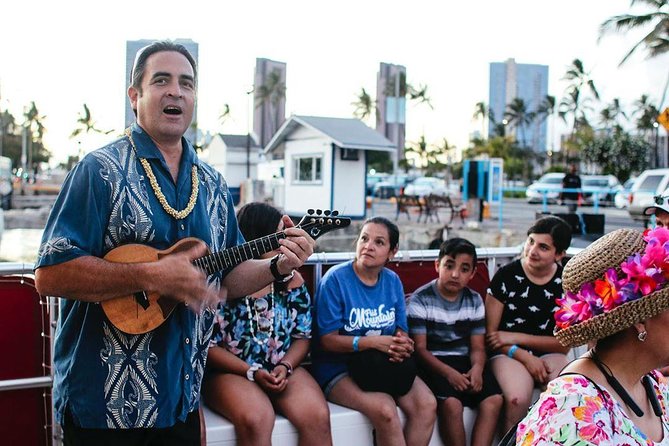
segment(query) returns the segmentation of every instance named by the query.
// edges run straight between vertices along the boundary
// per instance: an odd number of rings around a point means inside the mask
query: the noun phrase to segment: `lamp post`
[[[246,175],[247,179],[251,177],[250,172],[250,150],[251,146],[250,125],[250,107],[249,103],[250,99],[250,95],[255,91],[253,87],[248,91],[246,92],[247,98],[247,127],[246,150]]]
[[[659,145],[659,123],[657,122],[653,122],[655,141],[655,160],[656,168],[660,168],[660,157],[658,143]]]

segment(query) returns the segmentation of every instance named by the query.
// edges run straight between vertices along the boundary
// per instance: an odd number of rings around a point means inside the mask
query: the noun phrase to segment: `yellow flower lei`
[[[177,220],[186,218],[193,211],[199,192],[199,183],[197,173],[197,165],[192,165],[192,190],[190,198],[185,209],[178,211],[170,206],[160,187],[149,163],[145,158],[139,158],[140,162],[142,165],[148,178],[155,195],[161,205],[166,212]],[[132,147],[136,154],[138,153],[133,139],[131,130],[129,128],[125,130],[125,134],[128,138]]]

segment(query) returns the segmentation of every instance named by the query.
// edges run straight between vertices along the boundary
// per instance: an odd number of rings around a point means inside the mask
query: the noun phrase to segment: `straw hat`
[[[642,232],[630,229],[620,229],[605,235],[569,260],[563,271],[562,282],[565,296],[557,302],[562,306],[556,315],[557,321],[559,311],[566,311],[569,304],[568,299],[580,293],[583,294],[584,286],[593,289],[592,285],[596,280],[604,284],[606,272],[614,268],[617,278],[626,278],[627,276],[620,266],[636,254],[643,255],[647,245]],[[589,341],[603,338],[628,328],[634,324],[655,316],[669,308],[669,287],[665,281],[657,290],[617,305],[607,311],[600,308],[600,314],[586,316],[580,321],[572,321],[565,327],[556,326],[555,336],[562,345],[572,347],[584,344]],[[649,236],[654,235],[651,230]]]

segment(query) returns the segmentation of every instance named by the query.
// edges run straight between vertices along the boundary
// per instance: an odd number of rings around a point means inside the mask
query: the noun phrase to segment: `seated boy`
[[[477,258],[474,245],[463,238],[453,238],[442,243],[435,265],[439,277],[417,289],[411,296],[407,309],[410,335],[415,340],[415,350],[420,368],[420,374],[437,397],[439,430],[442,438],[446,444],[464,446],[466,442],[463,418],[463,406],[478,407],[478,414],[473,430],[471,446],[489,446],[492,442],[503,401],[500,389],[492,373],[486,365],[486,356],[484,344],[485,321],[483,300],[479,294],[466,286],[475,274]]]

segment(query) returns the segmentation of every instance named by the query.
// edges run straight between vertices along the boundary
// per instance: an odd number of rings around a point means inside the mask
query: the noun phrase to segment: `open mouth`
[[[163,110],[164,114],[175,115],[180,115],[182,114],[182,110],[180,107],[171,105],[170,106],[166,106]]]

